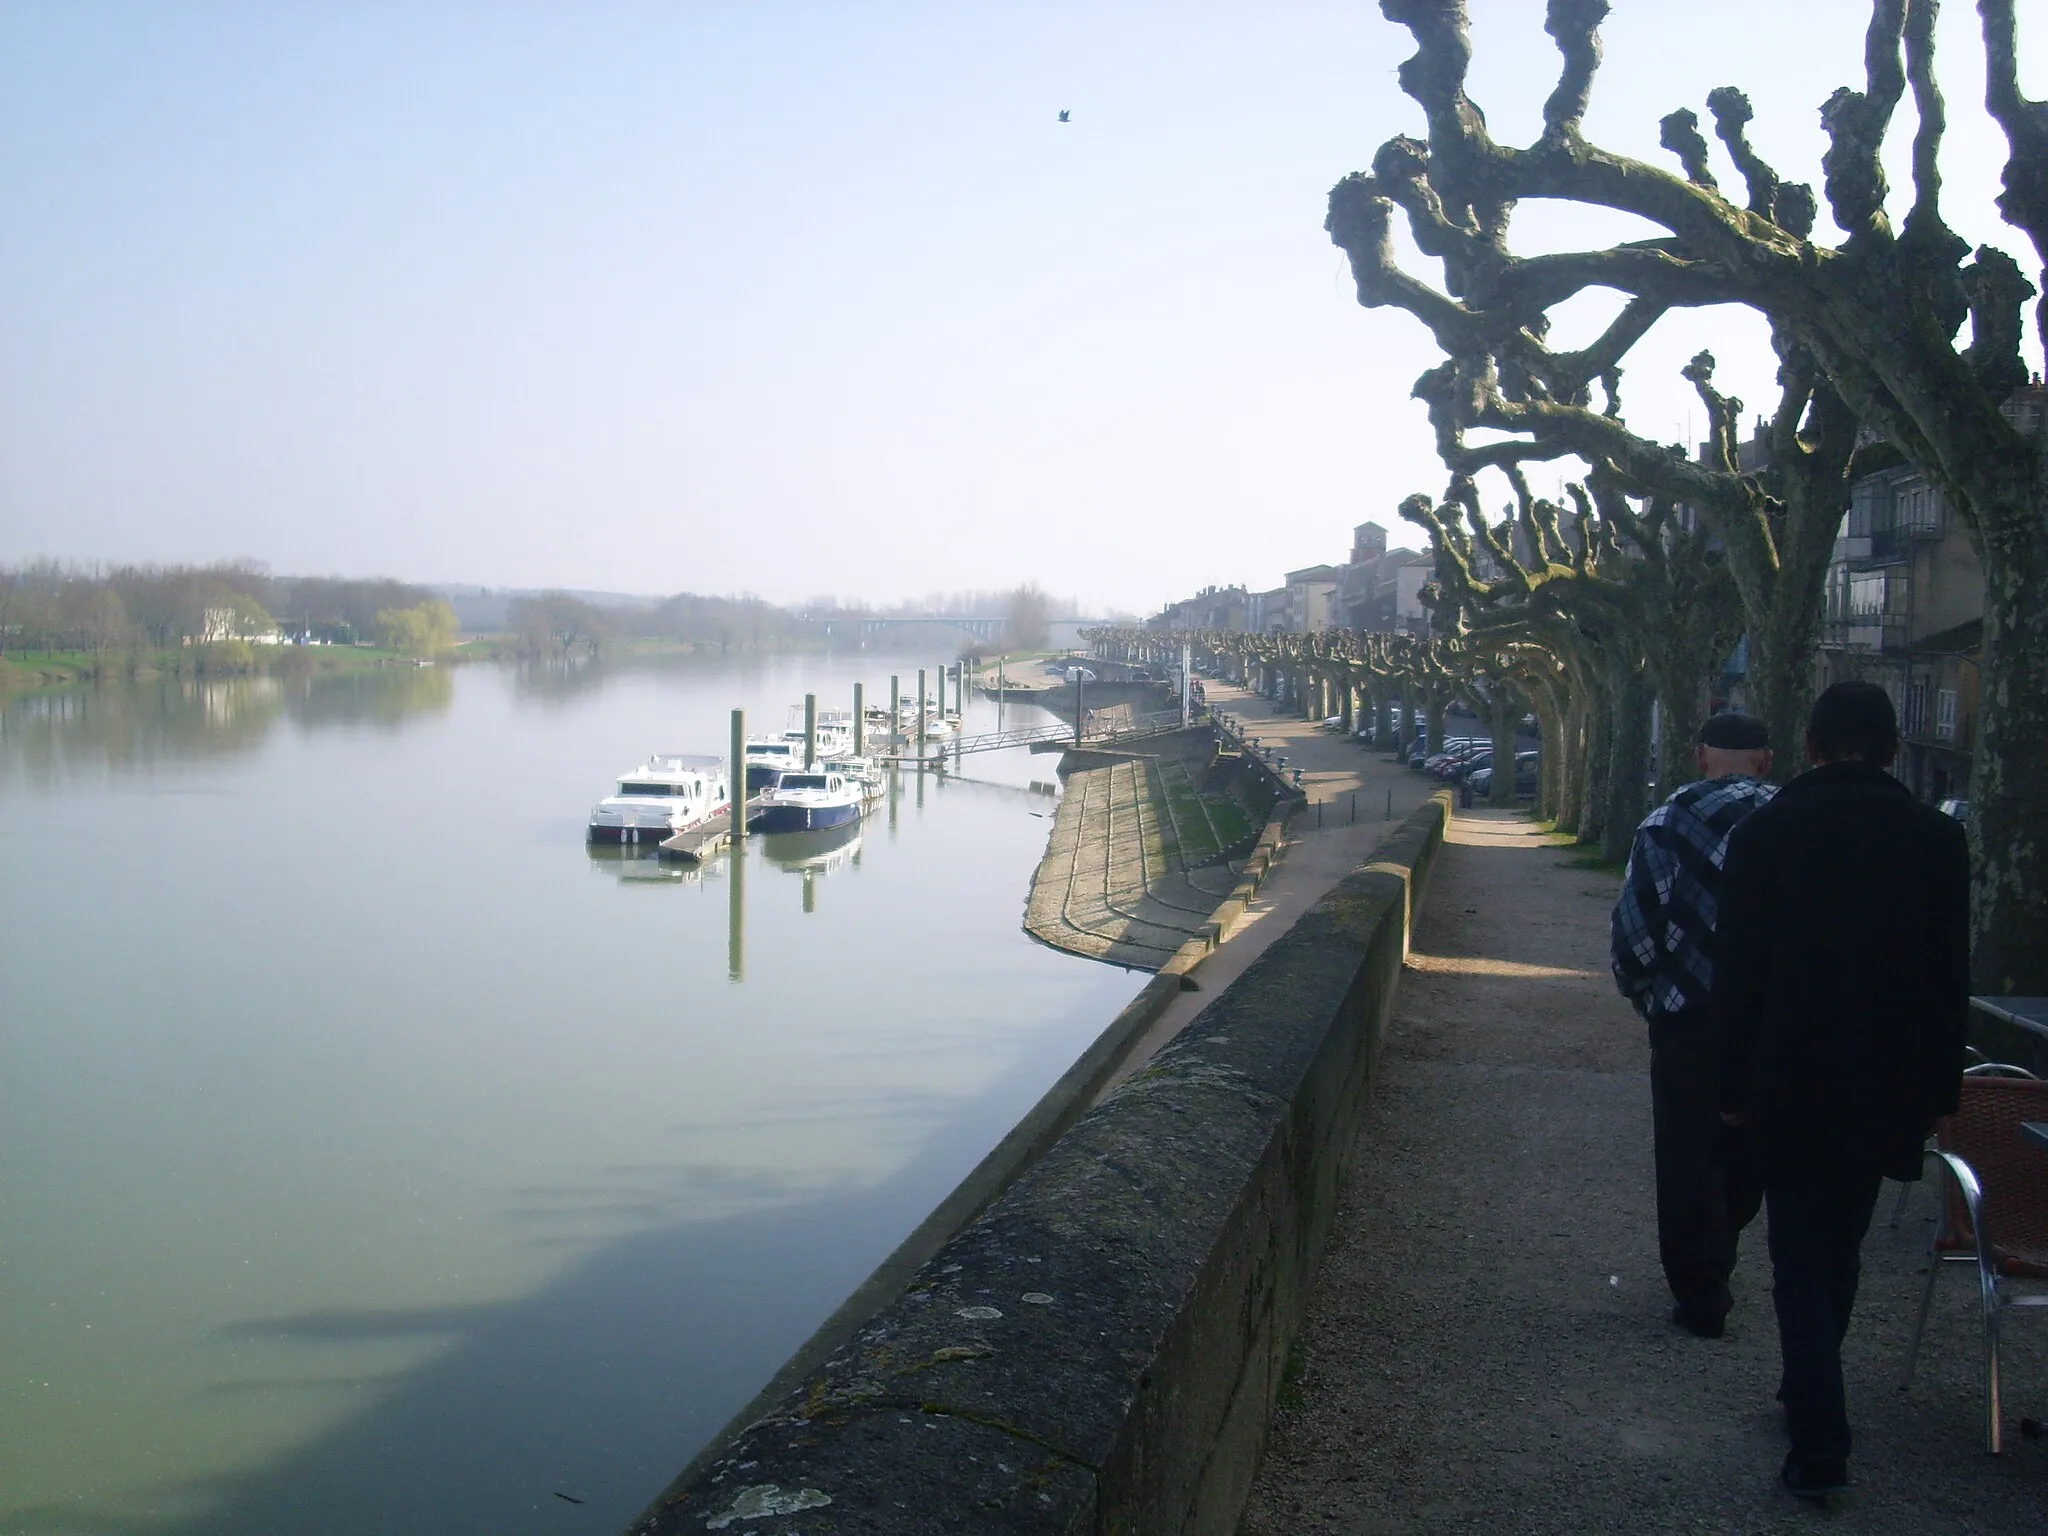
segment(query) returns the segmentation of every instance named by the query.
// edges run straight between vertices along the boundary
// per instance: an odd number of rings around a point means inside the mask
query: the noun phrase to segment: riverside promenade
[[[1201,963],[1196,986],[1171,1002],[1102,1089],[1103,1098],[1142,1067],[1218,993],[1231,984],[1330,889],[1370,858],[1375,847],[1441,786],[1366,745],[1327,731],[1233,684],[1206,683],[1209,705],[1245,721],[1247,730],[1304,770],[1302,788],[1312,801],[1291,820],[1277,858],[1243,916],[1228,930],[1227,941]],[[1354,794],[1358,808],[1356,821],[1350,819]]]
[[[2048,1446],[2021,1438],[2013,1419],[2048,1415],[2048,1328],[2021,1314],[2005,1332],[2006,1455],[1983,1452],[1975,1277],[1963,1270],[1944,1276],[1912,1391],[1898,1388],[1935,1202],[1918,1186],[1898,1230],[1887,1227],[1895,1187],[1887,1184],[1864,1254],[1864,1280],[1845,1353],[1855,1445],[1853,1491],[1819,1510],[1789,1498],[1775,1481],[1785,1444],[1773,1399],[1778,1365],[1762,1219],[1745,1234],[1727,1338],[1701,1341],[1674,1328],[1656,1251],[1646,1035],[1608,980],[1605,948],[1616,877],[1572,866],[1572,850],[1516,814],[1460,812],[1447,835],[1388,1032],[1380,1075],[1240,1530],[1242,1535],[1680,1531],[2011,1532],[2048,1530]]]
[[[1159,748],[1142,745],[1132,757],[1080,768],[1068,777],[1067,795],[1027,902],[1025,928],[1054,947],[1133,968],[1156,969],[1203,926],[1243,873],[1243,858],[1206,867],[1182,864],[1148,773],[1181,770],[1169,757],[1148,770],[1146,756]],[[1438,786],[1373,749],[1278,709],[1256,695],[1223,684],[1209,684],[1210,705],[1244,719],[1248,730],[1304,771],[1300,788],[1310,801],[1292,820],[1277,858],[1250,909],[1232,928],[1230,941],[1203,963],[1203,990],[1213,990],[1238,973],[1280,932],[1348,873]],[[1206,754],[1207,732],[1196,733]]]

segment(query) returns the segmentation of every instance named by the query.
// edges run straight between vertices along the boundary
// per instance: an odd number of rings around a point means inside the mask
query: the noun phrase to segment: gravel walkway
[[[1708,1343],[1675,1330],[1656,1254],[1645,1033],[1606,976],[1606,923],[1617,881],[1568,866],[1569,854],[1517,817],[1474,811],[1459,816],[1432,885],[1357,1164],[1241,1530],[1244,1536],[1353,1533],[1689,1531],[2012,1532],[2048,1530],[2048,1447],[2017,1434],[2019,1414],[2048,1415],[2048,1315],[2017,1315],[2006,1331],[2007,1454],[1994,1460],[1982,1451],[1974,1285],[1962,1270],[1945,1277],[1914,1388],[1896,1386],[1920,1279],[1933,1199],[1918,1188],[1898,1231],[1886,1227],[1894,1191],[1887,1185],[1865,1253],[1865,1281],[1846,1351],[1858,1486],[1822,1511],[1790,1499],[1775,1484],[1784,1441],[1772,1397],[1778,1367],[1761,1220],[1746,1234],[1728,1337]]]

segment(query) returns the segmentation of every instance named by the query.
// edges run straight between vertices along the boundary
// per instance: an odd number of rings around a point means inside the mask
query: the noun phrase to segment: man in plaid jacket
[[[1723,864],[1730,832],[1775,793],[1766,726],[1751,717],[1729,713],[1712,716],[1700,731],[1693,758],[1701,779],[1682,787],[1644,819],[1635,836],[1621,897],[1612,914],[1611,966],[1619,989],[1648,1021],[1660,1256],[1675,1302],[1673,1322],[1702,1337],[1720,1337],[1731,1302],[1729,1285],[1739,1234],[1760,1208],[1763,1187],[1748,1133],[1723,1121],[1719,1102],[1722,1053],[1712,1013],[1713,951]]]

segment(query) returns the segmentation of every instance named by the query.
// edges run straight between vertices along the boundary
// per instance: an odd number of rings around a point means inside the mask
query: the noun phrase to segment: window
[[[1956,690],[1943,688],[1937,691],[1935,706],[1935,727],[1934,734],[1937,740],[1950,741],[1955,740],[1958,709],[1958,694]]]

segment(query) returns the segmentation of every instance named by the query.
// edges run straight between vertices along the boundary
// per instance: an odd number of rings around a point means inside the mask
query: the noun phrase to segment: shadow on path
[[[1244,1536],[1302,1533],[1758,1531],[2007,1532],[2043,1529],[2048,1499],[2048,1448],[2012,1437],[2002,1459],[1982,1452],[1975,1297],[1956,1275],[1941,1295],[1913,1391],[1898,1390],[1904,1341],[1919,1294],[1933,1199],[1918,1191],[1899,1230],[1888,1230],[1889,1187],[1865,1250],[1865,1279],[1846,1352],[1858,1485],[1824,1516],[1784,1495],[1775,1481],[1785,1442],[1772,1400],[1778,1359],[1761,1223],[1745,1235],[1728,1338],[1708,1343],[1675,1330],[1656,1252],[1645,1031],[1606,973],[1607,921],[1618,880],[1573,868],[1524,821],[1484,811],[1459,816],[1434,877],[1356,1160],[1242,1529]],[[2048,1410],[2048,1331],[2021,1320],[2006,1332],[2008,1413]]]

